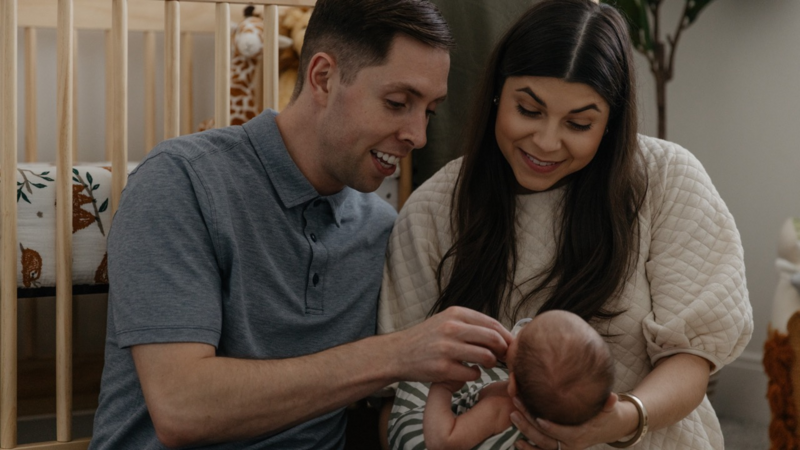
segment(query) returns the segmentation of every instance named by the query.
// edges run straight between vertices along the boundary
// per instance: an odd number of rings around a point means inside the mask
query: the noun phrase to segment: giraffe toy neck
[[[262,52],[263,44],[263,20],[257,16],[250,16],[241,22],[237,27],[234,33],[234,53],[231,63],[231,86],[230,90],[231,108],[230,113],[231,125],[242,125],[256,116],[259,112],[256,100],[256,73]]]

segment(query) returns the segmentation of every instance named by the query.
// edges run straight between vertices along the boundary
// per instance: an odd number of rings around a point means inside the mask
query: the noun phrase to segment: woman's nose
[[[560,130],[558,124],[550,121],[544,123],[533,132],[533,142],[543,151],[549,152],[556,151],[561,149],[561,143]]]

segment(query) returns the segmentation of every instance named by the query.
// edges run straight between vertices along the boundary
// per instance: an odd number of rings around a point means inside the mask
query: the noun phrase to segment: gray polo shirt
[[[363,194],[348,188],[332,196],[321,197],[301,173],[288,154],[275,122],[275,111],[266,111],[245,125],[200,133],[162,142],[131,175],[109,235],[108,246],[110,288],[107,340],[99,407],[95,419],[92,449],[161,449],[148,414],[130,352],[130,346],[149,343],[198,342],[215,346],[219,356],[252,359],[276,359],[306,355],[375,334],[376,309],[388,236],[396,214],[390,206],[374,194]],[[207,447],[217,449],[340,449],[344,444],[345,411],[338,410],[268,438]]]

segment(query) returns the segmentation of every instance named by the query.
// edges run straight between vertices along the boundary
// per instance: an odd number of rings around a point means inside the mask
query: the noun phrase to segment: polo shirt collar
[[[333,195],[322,197],[305,177],[289,154],[279,130],[275,119],[279,113],[267,108],[261,114],[244,124],[243,127],[255,149],[257,154],[285,208],[289,209],[316,199],[320,199],[329,203],[337,226],[340,226],[346,201],[353,189],[347,187]]]

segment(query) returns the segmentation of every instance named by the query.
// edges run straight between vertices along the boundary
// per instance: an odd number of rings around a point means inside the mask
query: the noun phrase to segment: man
[[[318,0],[306,34],[298,84],[292,102],[279,116],[269,110],[243,126],[210,131],[164,142],[132,173],[109,237],[110,302],[105,370],[91,449],[147,449],[207,445],[211,448],[342,449],[344,442],[345,406],[399,380],[475,379],[479,374],[461,364],[463,360],[491,366],[506,350],[511,335],[496,321],[473,311],[453,308],[403,332],[373,338],[384,253],[395,213],[372,193],[410,151],[425,144],[427,119],[445,98],[451,36],[437,9],[426,0]]]

